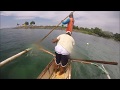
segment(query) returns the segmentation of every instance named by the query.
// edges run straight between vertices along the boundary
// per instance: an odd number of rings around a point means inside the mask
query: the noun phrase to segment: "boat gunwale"
[[[56,59],[53,58],[49,63],[39,75],[37,78],[37,79],[41,79],[46,72],[48,69],[49,71],[49,67],[54,63],[52,62]]]
[[[39,75],[37,78],[38,79],[42,79],[42,78],[46,73],[48,69],[49,71],[49,68],[53,63],[55,59],[56,58],[53,58],[44,69]],[[66,73],[68,69],[68,73],[67,78],[64,79],[71,79],[71,60],[69,60],[65,71]],[[49,78],[50,80],[50,78],[54,72],[55,71],[53,71],[50,76]]]

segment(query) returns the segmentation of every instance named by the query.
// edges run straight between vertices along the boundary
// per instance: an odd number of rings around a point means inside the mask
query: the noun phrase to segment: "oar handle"
[[[100,63],[104,64],[117,65],[119,64],[116,62],[103,61],[99,60],[89,60],[77,59],[71,59],[72,62],[79,62],[83,61],[88,62]]]

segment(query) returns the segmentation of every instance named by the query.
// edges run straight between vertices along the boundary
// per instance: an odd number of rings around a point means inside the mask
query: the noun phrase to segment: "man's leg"
[[[54,70],[56,74],[58,70],[60,65],[61,56],[62,55],[55,52],[56,57],[54,65]]]
[[[66,66],[68,63],[69,55],[62,55],[61,58],[61,62],[60,71],[59,75],[61,75],[65,72],[66,68]]]

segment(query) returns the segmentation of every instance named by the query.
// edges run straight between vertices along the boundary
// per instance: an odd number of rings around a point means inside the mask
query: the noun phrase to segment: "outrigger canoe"
[[[56,74],[54,71],[54,62],[55,58],[54,57],[51,61],[45,68],[37,78],[38,79],[71,79],[71,62],[69,62],[66,68],[66,71],[61,75],[59,75],[59,70]]]

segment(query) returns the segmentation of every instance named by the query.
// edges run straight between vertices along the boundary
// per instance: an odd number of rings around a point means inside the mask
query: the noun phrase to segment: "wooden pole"
[[[53,28],[50,32],[39,41],[36,43],[39,43],[43,41],[49,34],[61,24],[61,21],[57,26]],[[64,19],[62,20],[64,20],[69,17],[69,15]],[[70,13],[72,13],[76,12],[74,11],[72,12]]]
[[[54,58],[55,56],[55,54],[54,54],[49,51],[42,48],[39,48],[39,50],[43,50],[42,51],[47,53],[53,56]]]
[[[31,48],[29,48],[25,50],[9,58],[1,62],[0,63],[0,67],[4,65],[18,57],[31,50]]]
[[[79,62],[83,61],[88,62],[100,63],[104,64],[117,65],[119,64],[116,62],[103,61],[97,60],[89,60],[77,59],[71,59],[72,62]]]
[[[77,59],[71,59],[71,62],[81,62],[79,63],[84,62],[82,63],[90,64],[91,62],[96,63],[107,64],[114,65],[118,65],[118,63],[116,62],[103,61],[97,60],[89,60]],[[55,54],[51,53],[50,51],[46,50],[41,47],[41,49],[39,46],[39,50],[41,50],[49,54],[50,54],[55,57]]]

